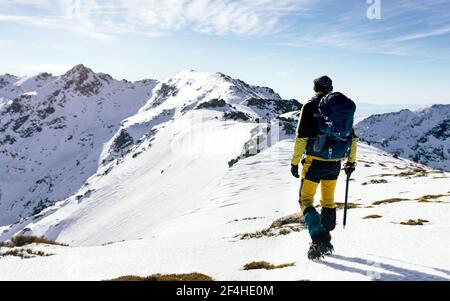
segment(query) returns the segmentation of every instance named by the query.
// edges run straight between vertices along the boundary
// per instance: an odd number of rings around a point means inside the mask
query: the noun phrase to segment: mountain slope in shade
[[[399,112],[372,116],[364,120],[357,125],[359,137],[364,141],[370,144],[380,148],[394,155],[410,159],[414,161],[431,167],[450,171],[450,105],[434,105],[432,107],[418,111],[414,111],[404,110]]]
[[[7,76],[9,82],[0,89],[2,97],[10,99],[0,107],[0,179],[2,184],[0,188],[0,225],[15,222],[19,218],[38,212],[55,201],[62,200],[78,190],[84,183],[100,166],[99,157],[104,143],[111,139],[119,128],[123,119],[135,114],[151,95],[156,82],[151,80],[133,83],[115,80],[108,75],[94,72],[82,65],[78,65],[64,75],[56,77],[46,74],[41,74],[35,77],[23,78]]]

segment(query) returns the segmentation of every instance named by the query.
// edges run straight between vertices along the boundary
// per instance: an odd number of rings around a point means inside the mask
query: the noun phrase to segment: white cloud
[[[72,20],[68,20],[64,18],[56,17],[38,17],[23,15],[12,15],[0,14],[0,22],[7,22],[30,26],[57,29],[77,33],[87,37],[102,41],[110,41],[114,40],[114,36],[110,34],[102,32],[96,30],[94,25],[89,23],[84,23],[84,24],[79,21]]]
[[[166,35],[171,32],[187,28],[197,32],[224,35],[228,34],[240,36],[261,36],[279,32],[286,28],[287,16],[300,13],[306,10],[313,1],[309,0],[207,0],[116,0],[110,1],[88,0],[21,0],[15,3],[8,0],[0,0],[6,7],[13,8],[14,14],[6,13],[4,9],[0,10],[0,22],[11,22],[39,27],[53,28],[77,33],[81,35],[103,41],[112,41],[117,34],[132,33],[143,34],[147,36],[158,37]],[[26,11],[26,6],[32,4],[51,8],[45,16],[30,15],[25,13],[17,14],[20,9]]]

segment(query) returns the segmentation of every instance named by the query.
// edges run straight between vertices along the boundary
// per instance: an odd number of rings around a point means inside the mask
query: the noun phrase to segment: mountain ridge
[[[391,113],[374,115],[358,123],[358,134],[361,140],[389,152],[394,155],[404,157],[419,163],[435,168],[450,171],[450,105],[441,104],[437,104],[427,108],[415,111],[405,110]]]

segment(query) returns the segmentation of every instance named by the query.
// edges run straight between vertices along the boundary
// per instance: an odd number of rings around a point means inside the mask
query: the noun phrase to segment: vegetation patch
[[[402,225],[415,226],[422,226],[427,223],[429,223],[429,221],[420,219],[416,220],[413,220],[411,219],[405,222],[401,222],[400,224]]]
[[[260,269],[269,270],[282,269],[284,268],[291,267],[295,266],[295,263],[288,263],[279,265],[275,265],[271,263],[264,261],[255,261],[244,265],[243,269],[246,270],[262,270]]]
[[[384,184],[388,183],[388,181],[384,179],[381,179],[377,180],[370,180],[372,181],[362,183],[363,186],[371,184]]]
[[[450,194],[439,194],[435,195],[426,195],[418,199],[418,202],[423,203],[443,203],[443,201],[437,201],[437,199],[448,196],[450,196]]]
[[[356,203],[348,203],[347,205],[347,209],[356,209],[361,207],[361,205]],[[345,203],[342,203],[339,202],[335,203],[337,209],[344,209]]]
[[[156,274],[146,277],[135,276],[131,275],[123,276],[110,280],[111,281],[121,282],[140,281],[214,281],[213,278],[207,275],[199,273],[191,273],[187,274]]]
[[[428,175],[428,173],[425,169],[421,168],[414,168],[407,171],[399,173],[399,174],[395,176],[399,177],[424,177]]]
[[[383,217],[381,215],[377,215],[375,214],[373,215],[369,215],[365,217],[362,218],[364,219],[378,219]]]
[[[26,259],[38,257],[46,257],[54,255],[55,254],[46,253],[42,251],[35,251],[31,249],[15,248],[9,249],[9,248],[5,251],[0,251],[0,258],[3,257],[11,256],[15,257],[19,257],[22,259]]]
[[[432,173],[423,168],[417,167],[413,168],[407,169],[406,170],[397,174],[384,174],[371,176],[374,177],[403,177],[410,178],[425,177]]]
[[[399,203],[397,202],[411,201],[410,199],[396,198],[390,198],[392,199],[388,199],[374,202],[373,205],[377,206],[379,205],[386,204]]]
[[[0,247],[9,247],[7,248],[21,247],[35,243],[36,244],[56,245],[61,246],[67,246],[67,245],[56,242],[52,240],[45,239],[44,237],[28,236],[16,236],[12,238],[10,242],[0,242]]]
[[[259,239],[265,237],[270,237],[283,236],[287,235],[304,230],[304,226],[302,225],[287,225],[280,228],[270,228],[250,233],[246,233],[237,235],[236,237],[238,237],[242,240],[255,239]]]

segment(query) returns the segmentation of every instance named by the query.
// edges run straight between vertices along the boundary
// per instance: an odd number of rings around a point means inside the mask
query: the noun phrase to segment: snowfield
[[[158,273],[175,273],[200,272],[211,276],[217,280],[450,280],[450,260],[448,235],[450,227],[447,211],[450,203],[449,174],[426,169],[426,175],[419,177],[379,176],[385,174],[400,174],[399,168],[409,170],[418,167],[411,162],[395,159],[371,147],[360,145],[360,164],[350,188],[350,201],[361,207],[349,210],[348,226],[344,231],[340,223],[333,235],[336,254],[320,262],[309,262],[306,257],[309,239],[307,232],[303,230],[285,235],[242,240],[237,235],[268,228],[276,219],[299,211],[296,201],[298,182],[289,176],[289,158],[293,141],[282,141],[267,151],[238,163],[220,176],[212,169],[211,179],[193,199],[186,192],[176,200],[165,200],[171,213],[158,223],[149,218],[159,215],[142,199],[140,206],[133,196],[145,194],[149,185],[144,183],[121,202],[129,205],[129,211],[136,207],[142,212],[131,217],[127,210],[116,216],[116,221],[107,226],[110,211],[94,220],[95,208],[82,221],[68,224],[67,232],[63,231],[59,238],[64,242],[76,241],[71,247],[39,246],[33,247],[55,256],[22,260],[11,257],[0,258],[0,280],[102,280],[130,274],[143,276]],[[243,266],[248,262],[263,260],[277,264],[295,263],[294,267],[270,271],[244,271]],[[97,247],[94,242],[103,243],[106,237],[113,239],[112,232],[119,241],[137,235],[134,239]],[[410,219],[422,219],[430,221],[423,226],[400,225]],[[107,187],[109,194],[105,196],[105,202],[112,195],[121,195],[124,187]],[[374,202],[400,197],[408,200],[373,206]],[[138,220],[147,220],[143,215],[149,215],[146,232],[135,226]],[[338,202],[342,201],[344,184],[341,178],[337,192]],[[367,181],[386,178],[388,183],[361,185]],[[418,201],[426,195],[446,195],[424,202]],[[362,219],[375,214],[382,216],[378,219]],[[342,221],[342,209],[337,220]]]
[[[79,65],[61,77],[40,74],[40,79],[3,76],[0,82],[0,96],[11,101],[0,103],[1,123],[0,147],[1,153],[0,220],[0,242],[18,235],[44,236],[69,246],[32,245],[25,248],[53,255],[24,259],[14,256],[2,256],[9,248],[0,247],[0,280],[104,280],[126,275],[146,276],[157,273],[204,273],[218,280],[450,280],[449,230],[450,174],[399,158],[364,143],[359,143],[358,166],[350,186],[350,205],[347,229],[342,230],[342,209],[338,210],[338,226],[333,235],[336,254],[318,262],[308,261],[306,256],[310,239],[298,215],[286,225],[278,221],[299,211],[298,198],[299,182],[289,172],[297,114],[302,105],[294,100],[284,100],[270,88],[253,86],[219,73],[184,71],[163,81],[121,82]],[[295,263],[292,267],[273,270],[244,270],[243,265],[254,261],[266,261],[276,264]],[[345,183],[341,177],[336,195],[338,206],[342,207]],[[54,128],[47,119],[63,117],[61,127]],[[40,129],[30,136],[22,128],[36,127],[38,121]],[[28,115],[22,126],[16,127],[11,122]],[[49,201],[36,209],[37,200],[47,197]],[[65,96],[52,101],[56,89]],[[36,188],[33,183],[47,174],[52,175],[44,178]],[[44,110],[54,103],[54,110]]]

